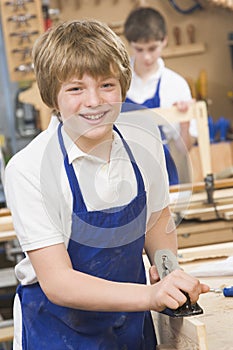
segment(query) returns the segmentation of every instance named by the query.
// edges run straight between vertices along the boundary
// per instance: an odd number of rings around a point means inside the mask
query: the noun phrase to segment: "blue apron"
[[[118,130],[114,127],[120,136],[130,158],[137,181],[137,196],[128,204],[114,208],[98,211],[88,211],[85,204],[73,167],[68,161],[68,157],[62,137],[60,124],[58,130],[59,143],[64,156],[64,163],[73,197],[72,230],[67,249],[74,269],[98,277],[112,281],[145,284],[146,278],[142,255],[145,240],[146,218],[146,196],[143,179],[129,147]],[[17,291],[21,302],[23,327],[22,342],[22,350],[109,350],[154,350],[156,346],[156,338],[151,315],[149,311],[143,312],[106,312],[84,311],[56,305],[49,301],[37,283],[29,286],[19,286]]]
[[[172,157],[169,150],[168,145],[164,144],[164,150],[167,170],[169,179],[169,185],[174,185],[179,183],[178,174],[176,166]],[[141,105],[142,106],[149,108],[156,108],[160,107],[160,97],[159,93],[160,89],[161,77],[158,82],[157,88],[153,97],[144,101]],[[123,112],[129,111],[134,109],[133,105],[137,104],[136,102],[126,97],[125,103],[123,104],[122,111]],[[162,127],[159,127],[161,134],[162,140],[165,140],[166,138],[162,130]],[[140,109],[137,105],[136,109]]]

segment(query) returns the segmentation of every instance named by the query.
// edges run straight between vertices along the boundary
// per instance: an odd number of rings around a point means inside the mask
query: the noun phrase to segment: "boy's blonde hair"
[[[107,25],[95,20],[76,20],[65,22],[54,27],[42,34],[35,43],[33,49],[32,54],[36,78],[42,99],[47,106],[58,111],[57,97],[62,83],[63,83],[74,77],[81,79],[85,73],[90,75],[95,78],[102,76],[105,77],[113,76],[118,78],[121,86],[122,94],[122,101],[124,101],[131,82],[131,73],[129,56],[125,47],[120,39]]]

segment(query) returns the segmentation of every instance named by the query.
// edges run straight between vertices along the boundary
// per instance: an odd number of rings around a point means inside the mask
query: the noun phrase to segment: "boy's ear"
[[[165,48],[167,46],[168,42],[168,36],[167,36],[163,39],[162,44],[163,48]]]

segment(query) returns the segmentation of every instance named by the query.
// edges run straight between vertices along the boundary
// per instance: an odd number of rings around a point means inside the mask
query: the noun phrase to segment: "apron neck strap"
[[[123,137],[121,133],[114,124],[113,128],[115,132],[116,131],[120,137],[128,154],[132,164],[133,168],[137,181],[137,190],[138,194],[143,192],[145,191],[144,182],[140,171],[135,160],[135,159],[129,146]]]
[[[58,137],[60,146],[63,154],[64,160],[64,164],[67,175],[72,193],[73,197],[73,209],[77,208],[77,204],[81,212],[87,211],[87,208],[85,204],[79,184],[77,180],[75,172],[73,167],[72,164],[69,164],[67,151],[66,150],[63,139],[61,129],[63,125],[61,122],[58,127]],[[78,204],[77,202],[78,199]]]

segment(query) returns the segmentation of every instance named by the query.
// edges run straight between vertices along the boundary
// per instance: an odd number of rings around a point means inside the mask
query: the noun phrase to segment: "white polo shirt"
[[[12,214],[16,233],[22,248],[24,252],[64,242],[67,247],[71,231],[72,195],[64,166],[62,153],[59,144],[57,133],[58,121],[56,117],[52,117],[48,129],[41,133],[27,146],[13,157],[7,165],[5,173],[5,190],[7,202]],[[72,141],[62,128],[62,133],[68,155],[69,162],[72,163],[88,210],[99,210],[124,205],[131,201],[137,195],[137,185],[134,172],[126,150],[118,134],[115,131],[109,163],[96,157],[83,153]],[[147,221],[151,214],[164,208],[169,204],[169,190],[163,150],[159,131],[155,126],[153,119],[149,114],[141,116],[139,111],[133,116],[119,116],[116,124],[127,142],[134,156],[143,177],[147,194]],[[22,284],[29,284],[37,281],[35,273],[27,255],[16,267],[16,276]]]
[[[169,108],[175,103],[181,101],[189,101],[192,99],[191,92],[189,86],[187,82],[181,75],[170,69],[166,67],[163,59],[159,58],[157,62],[158,64],[158,69],[155,74],[151,75],[146,81],[142,80],[134,71],[134,57],[131,60],[132,75],[132,79],[130,87],[127,93],[127,97],[139,104],[141,104],[148,99],[152,98],[156,92],[158,83],[160,78],[161,78],[159,94],[160,98],[160,107],[165,108]],[[172,124],[171,128],[163,127],[165,133],[168,140],[174,138],[172,139],[177,139],[179,136],[179,125]],[[190,123],[190,127],[189,131],[192,136],[197,137],[196,122],[192,120]]]

